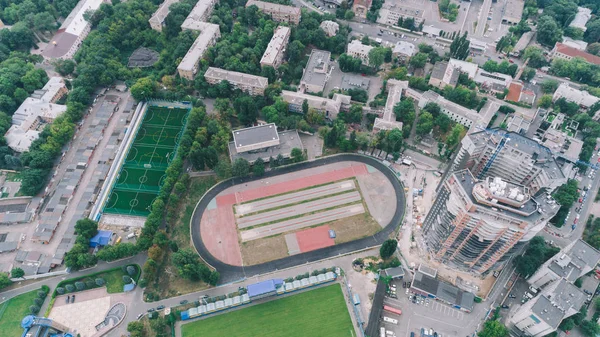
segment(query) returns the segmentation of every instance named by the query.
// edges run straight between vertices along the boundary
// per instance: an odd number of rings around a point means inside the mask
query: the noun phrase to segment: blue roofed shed
[[[113,235],[113,231],[102,230],[98,230],[98,232],[95,236],[90,239],[90,247],[95,248],[99,246],[105,246],[109,244]]]
[[[253,284],[247,286],[247,289],[249,297],[254,300],[255,299],[276,295],[277,288],[283,285],[283,279],[272,279]]]

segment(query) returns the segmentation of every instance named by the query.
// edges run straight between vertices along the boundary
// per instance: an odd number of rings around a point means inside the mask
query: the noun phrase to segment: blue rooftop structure
[[[95,248],[99,246],[104,246],[108,245],[112,237],[113,233],[112,231],[102,230],[98,230],[98,232],[94,237],[90,239],[90,247]]]
[[[128,284],[125,284],[123,290],[125,291],[123,292],[128,292],[133,290],[135,287],[136,286],[132,283]]]
[[[277,294],[276,293],[277,288],[283,285],[283,279],[272,279],[253,284],[247,286],[247,290],[248,294],[251,299],[258,297],[264,297]]]
[[[68,328],[65,326],[50,319],[42,317],[37,317],[33,315],[28,315],[22,319],[21,326],[24,330],[22,337],[29,336],[42,336],[65,337],[73,337],[73,335],[67,332]]]

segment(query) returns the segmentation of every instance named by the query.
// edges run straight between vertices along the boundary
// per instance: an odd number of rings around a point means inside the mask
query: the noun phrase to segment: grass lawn
[[[339,337],[354,336],[354,330],[341,288],[339,284],[316,289],[292,296],[274,300],[247,308],[187,324],[182,326],[182,333],[183,337],[221,336],[252,337],[256,336],[269,337],[295,337],[316,336]]]
[[[33,305],[33,301],[37,296],[38,288],[36,290],[20,295],[0,304],[0,337],[8,337],[21,336],[23,330],[20,326],[21,321],[29,312],[29,306]]]
[[[108,293],[122,293],[125,284],[122,277],[129,274],[122,271],[120,267],[110,269],[103,272],[98,273],[94,273],[83,277],[70,279],[62,281],[58,284],[58,287],[64,287],[68,284],[74,285],[76,281],[80,281],[86,283],[90,281],[95,283],[95,281],[98,277],[104,279],[106,288]],[[137,282],[139,275],[134,275],[133,279]],[[140,268],[138,265],[132,264],[139,272]],[[97,288],[96,284],[93,288]],[[85,289],[93,289],[87,287]]]

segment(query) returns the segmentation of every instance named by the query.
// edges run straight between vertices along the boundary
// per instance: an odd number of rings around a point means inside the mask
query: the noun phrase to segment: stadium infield
[[[159,192],[165,176],[165,172],[175,155],[179,141],[184,129],[189,109],[170,107],[149,106],[145,112],[142,122],[135,134],[135,138],[128,151],[125,159],[105,207],[104,212],[126,215],[144,216],[149,214],[150,207]]]
[[[335,284],[315,289],[241,309],[182,325],[182,337],[219,336],[254,337],[296,337],[313,336],[348,337],[356,336],[340,284]]]

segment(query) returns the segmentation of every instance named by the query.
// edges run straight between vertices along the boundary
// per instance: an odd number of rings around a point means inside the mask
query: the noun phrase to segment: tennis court
[[[103,212],[127,215],[147,215],[150,211],[150,207],[159,192],[165,177],[165,172],[175,155],[180,138],[183,133],[189,109],[170,107],[149,106],[145,112],[144,118],[136,133],[135,138],[128,151],[124,163],[112,189],[111,194]]]

